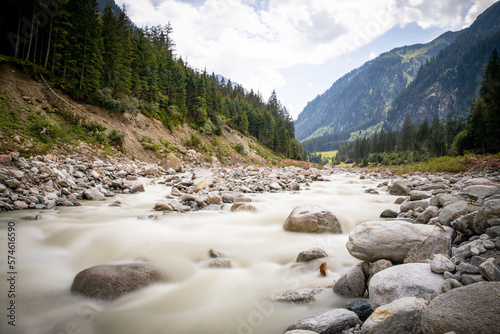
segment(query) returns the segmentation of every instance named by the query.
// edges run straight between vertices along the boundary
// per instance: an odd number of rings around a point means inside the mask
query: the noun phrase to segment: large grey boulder
[[[421,208],[425,210],[429,205],[429,201],[427,200],[419,200],[415,201],[406,201],[401,204],[400,211],[403,212],[407,212],[411,210],[416,210],[417,208]]]
[[[493,227],[500,225],[500,199],[494,199],[485,202],[474,218],[473,225],[474,230],[478,234],[482,234],[486,232]]]
[[[439,214],[439,220],[442,225],[446,225],[449,226],[451,221],[452,221],[462,216],[467,214],[469,212],[469,208],[467,202],[463,201],[458,201],[452,204],[448,205],[441,210]]]
[[[85,296],[102,300],[113,300],[123,295],[163,280],[162,274],[160,273],[159,269],[151,264],[139,262],[133,263],[117,265],[100,265],[88,268],[78,273],[75,277],[70,291],[85,295]]]
[[[362,327],[362,334],[378,334],[393,333],[416,334],[422,333],[421,326],[421,316],[422,312],[427,306],[427,301],[416,297],[405,297],[396,300],[388,304],[381,306],[374,311],[371,315],[364,323]]]
[[[363,261],[372,262],[382,259],[386,259],[395,262],[403,262],[408,251],[413,247],[419,244],[430,236],[436,235],[451,239],[454,233],[453,228],[445,227],[444,230],[430,225],[414,224],[404,221],[395,220],[397,221],[371,221],[360,224],[351,231],[346,246],[351,255]]]
[[[421,326],[424,334],[439,334],[453,331],[458,334],[463,333],[499,333],[500,305],[500,282],[480,282],[470,285],[454,289],[433,299],[428,306],[422,313],[422,317]]]
[[[336,309],[332,309],[323,313],[310,317],[302,319],[297,322],[288,328],[287,331],[298,330],[308,330],[322,334],[341,334],[343,330],[351,328],[362,324],[357,315],[353,312],[345,309],[338,308]]]
[[[363,263],[358,263],[351,267],[348,272],[341,276],[334,286],[333,288],[334,292],[341,295],[345,297],[362,297],[366,289],[366,283],[368,274],[369,266],[367,262],[361,262]]]
[[[369,282],[369,287],[370,305],[375,309],[383,305],[388,304],[400,298],[407,297],[417,297],[429,301],[432,295],[441,292],[441,287],[444,281],[443,275],[437,274],[432,272],[429,264],[421,263],[412,263],[410,264],[397,265],[384,270],[374,275]]]
[[[294,208],[286,220],[282,228],[287,231],[297,232],[318,233],[334,233],[338,234],[342,233],[342,227],[334,214],[330,211],[314,204],[308,204]]]
[[[388,190],[391,195],[402,196],[408,196],[410,191],[406,182],[402,181],[397,181],[388,186]]]
[[[451,241],[449,237],[435,236],[434,235],[427,238],[421,243],[413,247],[409,250],[405,259],[403,263],[426,263],[430,262],[433,258],[435,254],[445,254],[449,256],[451,255]]]
[[[472,185],[463,189],[463,193],[469,194],[479,198],[489,195],[491,193],[495,192],[498,188],[494,186],[484,185]]]
[[[456,219],[451,222],[451,227],[465,235],[471,235],[475,234],[474,226],[473,221],[474,223],[474,218],[477,213],[478,212],[473,212],[466,215],[460,217]]]

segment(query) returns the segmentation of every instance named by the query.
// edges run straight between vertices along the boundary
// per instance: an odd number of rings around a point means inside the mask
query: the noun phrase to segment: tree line
[[[463,155],[466,151],[480,154],[500,152],[500,61],[496,48],[491,54],[490,58],[485,70],[478,98],[473,101],[468,119],[465,123],[458,118],[448,117],[447,121],[442,124],[436,116],[430,124],[427,118],[420,124],[414,124],[409,115],[405,119],[403,127],[400,131],[387,130],[383,128],[372,136],[360,138],[344,144],[339,144],[337,153],[331,162],[335,164],[346,163],[353,163],[364,166],[370,164],[399,165],[409,162],[425,161],[430,157],[438,157],[446,155]],[[311,161],[321,163],[330,163],[317,154],[310,156]]]
[[[70,93],[73,97],[121,112],[141,113],[162,120],[169,128],[185,122],[207,135],[220,135],[226,126],[255,137],[268,147],[288,158],[299,159],[307,158],[307,153],[296,139],[293,121],[285,107],[281,105],[274,91],[268,101],[264,100],[259,92],[247,91],[241,86],[207,71],[193,68],[187,62],[175,54],[175,44],[172,37],[174,29],[170,23],[137,29],[131,22],[123,7],[116,16],[110,3],[106,5],[103,12],[98,12],[98,0],[7,0],[0,5],[2,13],[10,13],[0,24],[1,35],[4,40],[0,48],[2,54],[36,64],[43,72],[50,74],[51,84]]]

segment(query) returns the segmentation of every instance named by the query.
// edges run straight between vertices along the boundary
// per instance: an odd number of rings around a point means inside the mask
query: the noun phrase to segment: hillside
[[[429,43],[402,47],[394,49],[379,56],[347,74],[338,80],[324,93],[317,97],[306,106],[295,123],[297,137],[300,141],[323,136],[329,134],[344,132],[347,136],[350,132],[371,127],[383,121],[392,102],[399,92],[407,86],[415,77],[422,64],[437,55],[439,51],[454,41],[456,33],[448,32]]]
[[[77,153],[99,157],[120,157],[154,163],[160,163],[162,158],[171,152],[180,157],[186,162],[231,164],[244,163],[271,164],[271,160],[279,161],[279,157],[256,140],[229,128],[224,128],[220,136],[205,135],[185,124],[169,128],[161,121],[141,114],[123,113],[77,101],[57,89],[52,90],[46,86],[40,76],[35,76],[28,66],[16,66],[0,60],[0,152],[5,153],[13,149],[24,154]],[[123,136],[122,145],[112,141],[111,132]],[[193,149],[198,153],[189,155],[189,149]]]
[[[496,3],[476,19],[472,26],[459,32],[448,32],[427,44],[402,47],[383,54],[339,79],[326,91],[308,104],[295,122],[297,137],[309,151],[337,149],[338,145],[356,136],[371,135],[382,128],[400,130],[407,115],[414,121],[421,122],[426,118],[430,121],[437,115],[442,122],[450,115],[466,119],[472,101],[480,85],[484,67],[494,47],[499,45],[498,34],[500,19],[500,3]]]

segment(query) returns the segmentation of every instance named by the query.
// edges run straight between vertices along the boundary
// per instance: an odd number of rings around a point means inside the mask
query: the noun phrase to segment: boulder
[[[409,250],[405,259],[403,263],[423,263],[430,262],[435,254],[442,254],[451,255],[451,242],[450,238],[446,237],[438,236],[430,236],[421,243],[416,245]]]
[[[166,157],[162,159],[162,167],[167,170],[171,168],[172,169],[177,172],[179,172],[182,168],[182,163],[180,159],[172,153],[168,153]]]
[[[451,227],[463,234],[466,235],[471,235],[475,234],[474,226],[473,224],[475,215],[476,217],[477,212],[473,212],[466,215],[460,217],[454,220],[450,223]]]
[[[481,234],[485,233],[489,229],[496,226],[500,225],[500,199],[493,199],[485,202],[474,218],[473,225],[474,230],[477,234]]]
[[[403,212],[407,212],[411,210],[414,211],[418,208],[421,208],[425,210],[429,205],[429,201],[427,200],[419,200],[417,201],[405,201],[405,202],[401,204],[400,211]]]
[[[439,214],[439,220],[442,225],[446,225],[449,226],[451,222],[452,221],[462,216],[467,214],[469,212],[469,208],[467,202],[463,201],[458,201],[452,204],[448,205],[441,210]]]
[[[195,191],[199,191],[203,189],[212,185],[213,185],[213,179],[214,175],[210,170],[202,168],[195,168],[193,172],[193,182],[195,189]]]
[[[397,218],[398,214],[398,213],[390,209],[386,209],[380,214],[380,218]]]
[[[500,282],[500,269],[496,263],[494,258],[488,258],[488,259],[479,265],[478,269],[481,274],[486,280],[491,281],[496,281]]]
[[[301,188],[299,183],[295,182],[291,182],[289,185],[290,190],[293,191],[299,191]]]
[[[365,262],[361,263],[358,263],[350,268],[347,273],[341,276],[334,286],[333,289],[334,292],[348,298],[357,297],[361,297],[364,295],[366,288],[366,284],[367,278],[364,273],[368,271],[368,264]]]
[[[298,330],[308,330],[322,334],[341,334],[343,330],[351,328],[361,324],[361,322],[355,313],[344,309],[339,308],[335,309],[332,309],[317,315],[300,320],[288,328],[287,331]]]
[[[452,331],[459,333],[499,333],[500,299],[498,295],[500,292],[500,282],[480,282],[478,283],[454,289],[433,299],[428,306],[422,313],[422,317],[421,326],[424,334],[431,334],[446,333]]]
[[[97,201],[104,201],[105,199],[105,195],[98,190],[100,189],[94,188],[89,188],[91,189],[87,189],[84,191],[84,195],[88,200]]]
[[[166,202],[157,202],[154,207],[154,211],[172,212],[173,210],[171,206]]]
[[[323,291],[323,288],[312,287],[308,287],[304,288],[300,288],[295,290],[288,291],[284,293],[277,295],[273,296],[271,300],[281,302],[286,302],[294,304],[305,304],[314,302],[316,300],[315,296],[319,293]]]
[[[376,309],[364,323],[362,327],[362,333],[365,334],[402,333],[407,334],[418,334],[422,333],[421,326],[421,318],[422,312],[427,306],[427,301],[416,297],[404,297],[382,306]]]
[[[400,298],[407,297],[417,297],[429,301],[432,295],[441,292],[441,287],[444,281],[443,275],[437,274],[432,272],[429,264],[421,263],[412,263],[408,264],[397,265],[384,270],[374,275],[369,282],[369,287],[370,305],[375,309],[383,305],[388,304]]]
[[[355,313],[356,313],[361,321],[365,321],[373,312],[368,299],[359,299],[351,302],[347,304],[346,309]]]
[[[479,198],[484,197],[496,191],[497,187],[493,186],[483,185],[472,185],[463,189],[463,193],[472,195],[475,197]]]
[[[149,164],[144,167],[143,175],[146,176],[151,176],[158,177],[161,175],[161,171],[160,170],[156,164]]]
[[[438,207],[434,206],[428,206],[423,212],[418,215],[415,221],[416,224],[427,224],[430,220],[438,215],[438,211],[439,211]]]
[[[446,227],[442,230],[429,225],[414,224],[404,221],[394,220],[396,221],[371,221],[360,224],[351,231],[346,246],[351,255],[363,261],[369,262],[373,262],[381,259],[385,259],[396,262],[403,262],[409,250],[416,245],[419,244],[431,235],[437,235],[452,239],[454,232],[452,228]]]
[[[448,256],[446,256],[442,254],[435,254],[430,264],[431,270],[435,273],[441,274],[448,271],[449,272],[454,272],[455,270],[455,265]]]
[[[324,257],[328,257],[327,253],[322,249],[318,247],[309,250],[300,252],[298,256],[297,257],[296,262],[307,262],[320,258]]]
[[[141,192],[145,192],[145,189],[143,184],[141,183],[134,183],[129,187],[131,195],[132,194],[133,194]]]
[[[408,196],[410,191],[406,182],[401,181],[397,181],[388,186],[388,190],[391,195],[402,196]]]
[[[82,294],[88,297],[103,300],[113,300],[123,295],[147,286],[156,282],[163,281],[163,277],[158,268],[150,264],[138,262],[118,265],[100,265],[88,268],[78,273],[75,277],[70,291]]]
[[[379,272],[392,266],[392,262],[388,260],[383,259],[373,262],[369,263],[369,272],[368,270],[369,275],[374,275]]]
[[[426,199],[432,197],[432,195],[430,192],[415,190],[413,190],[409,192],[410,197],[410,201],[416,201]]]
[[[338,234],[342,233],[342,228],[339,222],[333,213],[330,211],[313,204],[309,204],[294,208],[286,220],[282,228],[287,231],[297,232],[318,233],[334,233]]]

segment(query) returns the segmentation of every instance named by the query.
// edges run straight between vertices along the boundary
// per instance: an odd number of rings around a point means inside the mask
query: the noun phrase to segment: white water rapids
[[[384,192],[379,195],[365,194],[364,190],[376,187],[380,180],[360,180],[358,175],[332,175],[329,182],[316,182],[296,193],[249,194],[258,213],[200,211],[191,213],[162,215],[151,209],[170,192],[170,187],[143,179],[147,192],[133,195],[121,195],[103,202],[84,201],[81,207],[57,207],[53,210],[39,211],[19,211],[0,214],[0,333],[20,333],[157,334],[226,334],[280,334],[297,320],[337,307],[345,307],[346,300],[336,296],[330,287],[324,290],[313,304],[301,305],[271,301],[272,295],[303,287],[330,285],[357,261],[346,250],[347,235],[357,224],[370,220],[377,220],[383,210],[389,208],[397,210],[393,197]],[[167,281],[153,285],[122,297],[112,302],[101,302],[73,294],[69,290],[77,272],[92,266],[107,263],[127,263],[139,258],[150,262],[159,267]],[[293,208],[304,204],[316,204],[334,212],[345,231],[342,235],[284,232],[281,227]],[[16,327],[8,325],[7,227],[9,222],[15,222],[16,238]],[[292,267],[299,252],[319,246],[328,253],[328,276],[321,277],[318,266],[307,270]],[[232,268],[227,269],[208,268],[210,248],[231,258]],[[21,218],[41,213],[42,220],[30,221]],[[122,201],[122,207],[109,207],[116,200]],[[150,215],[158,215],[157,219],[144,218]]]

